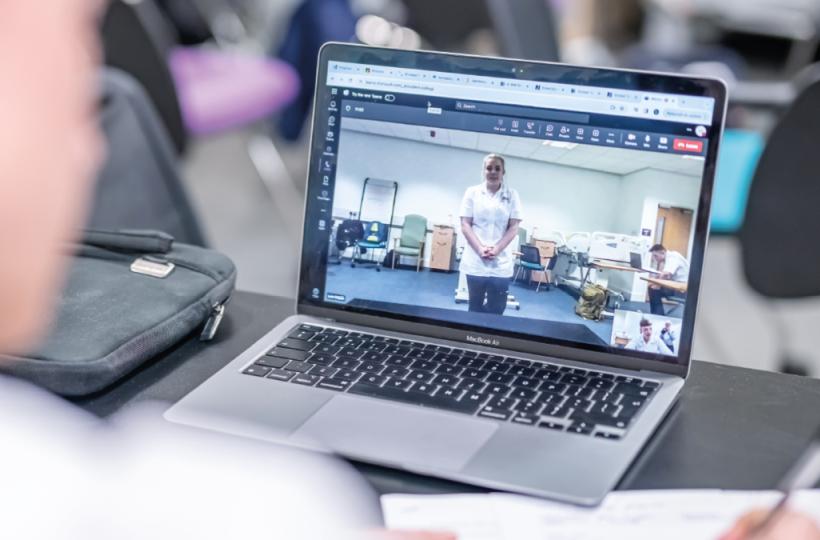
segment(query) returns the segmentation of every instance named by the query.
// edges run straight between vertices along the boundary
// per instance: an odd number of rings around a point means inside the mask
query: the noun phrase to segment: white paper
[[[714,540],[729,528],[739,516],[752,509],[770,507],[779,500],[780,494],[772,491],[669,490],[611,492],[599,507],[591,509],[508,494],[431,495],[384,495],[381,500],[386,526],[392,529],[436,530],[455,532],[460,540],[589,540],[605,537],[609,540]],[[790,501],[791,507],[807,513],[820,523],[820,489],[795,493]]]

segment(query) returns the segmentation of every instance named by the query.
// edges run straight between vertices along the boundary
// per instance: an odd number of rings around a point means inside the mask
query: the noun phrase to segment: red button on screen
[[[673,148],[678,151],[682,151],[691,152],[701,153],[703,149],[703,142],[698,140],[682,139],[673,139]]]

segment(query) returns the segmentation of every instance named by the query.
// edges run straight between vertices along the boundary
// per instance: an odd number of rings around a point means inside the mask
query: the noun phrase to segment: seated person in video
[[[517,235],[522,213],[520,199],[517,191],[508,187],[505,181],[505,164],[503,156],[490,154],[483,159],[483,183],[467,188],[463,198],[459,214],[463,233],[468,245],[462,256],[460,270],[466,274],[469,298],[469,311],[502,314],[506,308],[509,283],[513,275],[513,257],[511,243]]]
[[[689,261],[682,255],[675,251],[667,250],[662,244],[656,244],[650,248],[650,253],[659,273],[656,278],[684,283],[688,281]],[[651,314],[665,315],[662,299],[671,297],[684,298],[683,294],[673,289],[650,283],[648,290],[650,309]]]
[[[642,317],[639,324],[640,330],[640,334],[637,340],[633,340],[625,347],[628,349],[645,352],[657,353],[669,355],[673,354],[672,350],[660,339],[653,335],[653,327],[652,322]]]

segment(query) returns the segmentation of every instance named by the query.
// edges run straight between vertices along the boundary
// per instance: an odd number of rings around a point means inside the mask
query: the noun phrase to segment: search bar
[[[579,124],[589,124],[590,118],[589,114],[569,112],[553,111],[547,111],[543,109],[536,108],[472,102],[464,102],[458,101],[456,104],[456,111],[484,113],[531,118],[536,119]]]

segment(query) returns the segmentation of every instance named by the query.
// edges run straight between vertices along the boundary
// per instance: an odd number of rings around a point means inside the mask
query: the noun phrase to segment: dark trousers
[[[649,288],[648,292],[650,308],[650,314],[665,315],[665,311],[663,307],[662,299],[667,298],[674,298],[682,299],[686,298],[673,290],[665,287],[658,288],[660,289]]]
[[[490,313],[502,315],[506,307],[508,290],[510,278],[486,277],[467,275],[467,281],[469,297],[469,311],[474,312]]]

